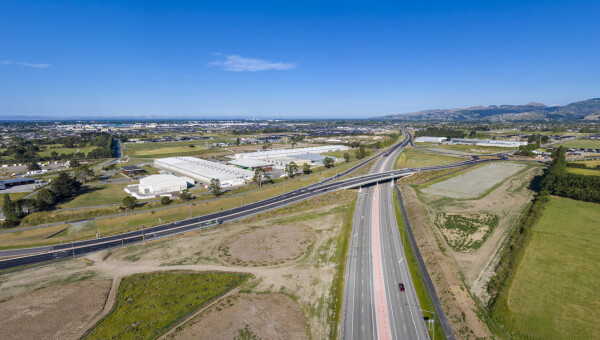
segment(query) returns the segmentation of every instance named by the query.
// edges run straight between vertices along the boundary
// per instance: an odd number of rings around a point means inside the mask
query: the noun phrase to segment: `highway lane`
[[[348,258],[341,334],[343,339],[425,339],[429,337],[409,271],[406,263],[394,211],[392,186],[388,183],[363,188],[358,198]],[[402,146],[382,157],[373,166],[369,174],[389,173],[393,169],[396,157],[403,150]],[[400,292],[398,284],[402,282],[405,286],[405,292]],[[421,169],[403,170],[405,171],[420,171]]]

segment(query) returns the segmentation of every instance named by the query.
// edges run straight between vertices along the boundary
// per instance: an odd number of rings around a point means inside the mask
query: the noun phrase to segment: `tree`
[[[41,170],[41,168],[37,161],[32,161],[28,166],[28,170],[33,171],[37,170]]]
[[[87,164],[83,164],[76,168],[75,173],[75,178],[81,179],[84,183],[87,183],[88,179],[92,178],[94,175],[94,171]]]
[[[59,154],[55,151],[52,151],[50,155],[53,160],[57,160],[59,157],[58,158]]]
[[[196,145],[192,144],[187,145],[190,147],[188,148],[195,148],[195,146]]]
[[[350,157],[349,153],[345,152],[347,153],[344,153],[343,158],[344,158],[346,163],[350,162]]]
[[[2,210],[5,217],[5,220],[3,224],[4,227],[11,227],[17,225],[20,221],[23,216],[22,212],[19,205],[12,201],[9,194],[5,194],[4,197],[3,209]]]
[[[169,197],[165,196],[164,195],[161,199],[161,204],[164,205],[168,205],[171,201]]]
[[[469,138],[475,138],[477,134],[476,130],[471,130],[469,134]]]
[[[72,168],[76,168],[81,164],[78,161],[73,159],[74,160],[70,160],[69,166]]]
[[[179,197],[183,200],[186,201],[187,201],[191,200],[195,198],[189,191],[189,190],[186,189],[182,191]]]
[[[221,195],[222,194],[222,190],[220,180],[217,178],[212,178],[210,182],[209,188],[214,195],[217,196]]]
[[[241,144],[241,140],[240,137],[237,137],[236,141],[236,145],[240,146],[239,145]]]
[[[541,143],[545,144],[549,142],[550,141],[550,137],[546,135],[545,135],[541,137]]]
[[[310,174],[312,172],[311,169],[311,165],[309,163],[305,163],[303,166],[303,173],[306,174]]]
[[[296,141],[292,141],[291,145],[293,149],[297,144],[297,142]]]
[[[132,210],[136,207],[138,203],[138,199],[130,195],[127,195],[123,200],[123,205],[127,208],[131,209]]]
[[[359,148],[355,150],[355,155],[357,159],[361,159],[367,156],[368,155],[366,150],[365,149],[364,145],[360,145],[360,147]]]
[[[334,162],[333,158],[329,157],[325,157],[325,160],[324,158],[323,163],[326,168],[330,168],[334,166]]]
[[[254,182],[261,186],[264,180],[269,180],[271,179],[269,175],[267,175],[266,170],[263,168],[256,168],[255,171],[253,179]]]
[[[73,196],[74,194],[78,192],[82,184],[74,178],[70,176],[67,173],[63,172],[56,178],[52,180],[51,189],[57,198],[57,199],[61,199]]]
[[[53,206],[56,200],[56,198],[54,194],[50,190],[46,188],[41,188],[37,193],[35,197],[35,203],[34,205],[36,209],[41,211],[46,210],[50,210]]]
[[[298,167],[296,163],[292,161],[293,162],[288,163],[286,166],[285,170],[289,177],[294,177],[294,174],[298,171]]]
[[[262,148],[264,150],[265,150],[269,147],[267,145],[263,145]]]

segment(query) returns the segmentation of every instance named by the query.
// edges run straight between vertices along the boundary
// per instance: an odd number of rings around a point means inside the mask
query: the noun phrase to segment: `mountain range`
[[[542,120],[549,120],[553,121],[560,120],[600,120],[600,97],[572,103],[562,106],[547,106],[543,104],[533,102],[525,105],[501,105],[481,106],[466,108],[444,109],[433,109],[409,113],[389,115],[377,118],[384,119],[428,121],[429,120],[476,121],[510,121],[521,120],[525,121]]]

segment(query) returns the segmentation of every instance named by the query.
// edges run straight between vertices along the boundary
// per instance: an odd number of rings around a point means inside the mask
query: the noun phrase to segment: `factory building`
[[[138,190],[140,194],[147,195],[158,195],[167,193],[178,192],[187,189],[189,185],[194,185],[194,180],[188,177],[179,177],[172,175],[153,175],[140,179],[139,189]]]
[[[472,145],[485,146],[493,146],[502,147],[517,148],[521,146],[527,145],[527,142],[523,141],[519,141],[497,140],[473,139],[468,139],[456,138],[452,139],[451,143],[462,144]]]
[[[167,158],[157,159],[153,162],[155,167],[181,174],[192,178],[198,181],[208,184],[214,178],[218,179],[223,187],[242,185],[253,178],[255,172],[214,162],[208,161],[193,157],[171,157]]]
[[[438,137],[424,136],[420,136],[422,137],[417,137],[415,140],[415,142],[437,143],[441,143],[447,140],[447,138],[445,137]]]
[[[235,154],[233,157],[238,160],[241,159],[246,159],[261,160],[266,162],[270,162],[278,166],[284,166],[292,161],[297,164],[300,165],[307,163],[313,165],[321,163],[326,156],[319,155],[323,153],[348,150],[350,147],[338,145],[324,145],[325,146],[289,149],[281,149]]]

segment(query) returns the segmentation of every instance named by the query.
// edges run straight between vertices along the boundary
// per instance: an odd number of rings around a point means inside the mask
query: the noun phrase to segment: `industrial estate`
[[[0,321],[2,338],[17,330],[27,339],[52,334],[52,338],[119,338],[123,337],[228,338],[244,333],[273,338],[488,338],[492,337],[589,338],[598,332],[593,301],[574,293],[565,307],[559,290],[593,290],[598,260],[592,240],[599,216],[600,135],[595,122],[552,123],[443,123],[383,119],[350,123],[315,121],[296,126],[294,122],[223,122],[101,123],[5,123],[3,129],[1,192],[3,196],[0,262],[3,310],[12,310],[11,316]],[[568,325],[549,331],[557,312],[568,309]],[[561,252],[558,260],[548,248],[550,243]],[[578,256],[575,274],[567,261]],[[67,324],[55,322],[57,317],[75,320]]]

